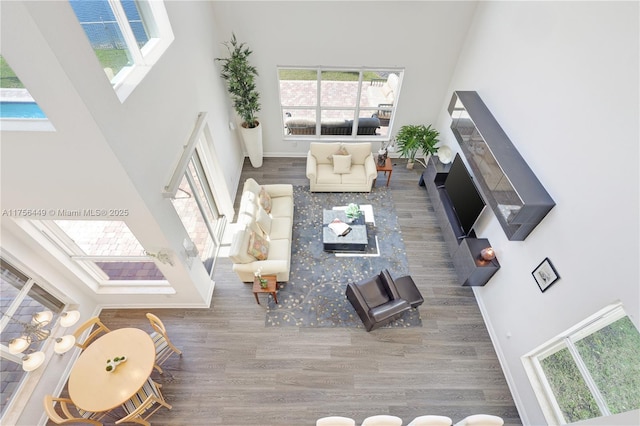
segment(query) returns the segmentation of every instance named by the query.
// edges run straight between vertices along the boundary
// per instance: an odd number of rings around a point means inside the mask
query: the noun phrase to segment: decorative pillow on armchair
[[[341,174],[350,173],[352,156],[350,155],[333,155],[333,173],[337,174]]]
[[[258,260],[266,260],[268,256],[269,244],[267,240],[258,235],[254,232],[252,232],[249,240],[248,253],[254,257]]]

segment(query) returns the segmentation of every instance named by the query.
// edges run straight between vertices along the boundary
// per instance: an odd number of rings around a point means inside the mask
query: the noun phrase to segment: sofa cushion
[[[268,260],[279,260],[289,262],[291,250],[291,241],[287,239],[279,239],[270,241],[269,250]]]
[[[272,197],[272,205],[270,214],[272,218],[285,217],[292,218],[294,209],[293,198],[291,197]]]
[[[351,165],[352,155],[339,155],[333,154],[333,173],[341,174],[350,173],[351,169]]]
[[[257,195],[250,192],[244,192],[241,198],[240,207],[238,213],[238,222],[245,224],[256,219],[257,201]]]
[[[339,184],[342,182],[341,175],[333,173],[333,166],[329,164],[317,164],[317,175],[316,182],[322,184]]]
[[[254,262],[256,258],[248,254],[248,248],[251,231],[249,231],[245,225],[235,232],[232,241],[229,251],[229,258],[235,263],[242,264]]]
[[[277,217],[272,219],[270,232],[269,235],[270,243],[277,239],[290,239],[292,231],[292,218],[286,217]]]
[[[271,233],[272,223],[272,219],[270,215],[260,206],[257,210],[257,215],[256,222],[264,234],[268,235]]]
[[[250,235],[248,247],[248,254],[252,256],[258,260],[265,260],[268,258],[269,246],[269,242],[264,238],[259,235],[255,232],[251,232]]]
[[[365,282],[361,282],[357,284],[358,289],[369,306],[369,308],[373,308],[387,303],[390,299],[386,290],[379,277],[375,277],[375,278]]]
[[[362,183],[367,181],[367,177],[364,165],[359,165],[353,164],[350,173],[340,175],[342,179],[342,184],[355,184]]]
[[[310,142],[310,151],[312,155],[316,158],[317,164],[331,164],[330,158],[335,154],[342,145],[341,143],[336,143]]]
[[[245,193],[250,192],[258,196],[262,187],[261,185],[256,182],[254,178],[248,178],[247,180],[246,178],[243,188],[243,197]]]
[[[371,147],[371,143],[354,143],[346,146],[347,150],[348,150],[352,157],[352,164],[364,164],[367,157],[372,154]]]
[[[328,161],[333,164],[333,156],[338,155],[338,156],[342,155],[344,156],[349,155],[349,153],[343,145],[340,145],[337,151],[327,157]]]
[[[259,203],[262,208],[268,213],[271,211],[272,205],[272,201],[270,196],[264,187],[263,186],[260,190],[259,195]]]

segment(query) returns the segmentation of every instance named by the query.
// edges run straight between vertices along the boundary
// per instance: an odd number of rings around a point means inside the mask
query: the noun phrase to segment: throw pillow
[[[349,153],[343,145],[341,145],[339,149],[333,154],[327,157],[327,158],[332,165],[333,163],[333,156],[338,155],[343,155],[341,156],[349,155]]]
[[[350,173],[351,163],[351,155],[333,155],[333,172],[336,174],[343,174]]]
[[[259,227],[265,235],[269,235],[271,231],[272,218],[269,215],[262,207],[258,207],[258,209],[256,221]]]
[[[249,240],[248,253],[254,257],[258,260],[267,260],[269,244],[267,240],[261,237],[254,232],[252,232]]]
[[[259,195],[259,203],[268,214],[271,210],[272,205],[271,200],[271,198],[263,186],[261,189]]]

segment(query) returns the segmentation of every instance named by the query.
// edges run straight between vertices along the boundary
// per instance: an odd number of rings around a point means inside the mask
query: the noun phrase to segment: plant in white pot
[[[425,156],[437,153],[438,149],[436,145],[439,141],[439,132],[431,127],[431,125],[427,126],[421,125],[406,125],[401,127],[395,139],[397,144],[399,153],[401,157],[408,158],[407,168],[412,169],[416,160],[425,167],[427,166],[420,160],[415,158],[419,151]]]
[[[222,64],[221,76],[225,81],[235,109],[242,121],[240,130],[248,154],[253,167],[261,167],[263,159],[262,130],[256,114],[260,111],[261,106],[259,101],[260,95],[256,87],[255,79],[258,75],[257,68],[249,63],[249,57],[252,52],[245,44],[237,41],[236,36],[232,33],[231,41],[223,43],[229,52],[228,57],[215,59]]]

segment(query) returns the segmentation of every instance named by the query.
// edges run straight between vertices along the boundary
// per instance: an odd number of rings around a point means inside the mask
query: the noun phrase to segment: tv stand
[[[469,235],[465,235],[454,211],[448,195],[444,189],[444,185],[450,166],[442,164],[437,157],[431,156],[427,163],[427,167],[420,178],[419,185],[424,186],[433,205],[436,216],[444,237],[445,242],[452,259],[459,283],[464,286],[484,286],[500,267],[497,258],[490,261],[481,260],[480,253],[482,249],[490,246],[489,240],[482,238],[477,238],[473,230]]]

